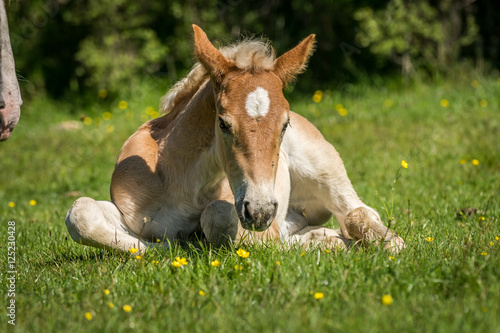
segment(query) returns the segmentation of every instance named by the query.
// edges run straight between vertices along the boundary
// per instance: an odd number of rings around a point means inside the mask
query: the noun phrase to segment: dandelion
[[[475,159],[474,160],[473,158],[472,163],[474,166],[478,166],[480,164],[479,160]]]
[[[108,91],[105,89],[100,89],[98,92],[98,97],[102,99],[106,98],[108,95]]]
[[[128,107],[128,103],[125,101],[123,100],[118,103],[118,108],[122,110],[126,110]]]
[[[133,309],[132,308],[130,305],[124,305],[123,308],[124,311],[128,313],[129,312]]]
[[[85,318],[90,321],[91,319],[92,321],[93,317],[91,313],[90,312],[86,312],[85,314]]]
[[[114,308],[114,304],[111,302],[109,302],[108,305],[109,308]]]
[[[138,254],[135,258],[138,260],[141,260],[143,258],[139,255]]]
[[[160,262],[156,260],[152,260],[152,263],[156,265],[160,264],[158,263]]]
[[[202,290],[200,290],[199,293],[200,296],[205,296],[206,294],[207,293]]]
[[[90,125],[91,125],[93,121],[91,117],[85,117],[83,121],[85,125],[89,126]]]
[[[483,251],[481,253],[482,256],[486,256],[487,254],[487,252]]]
[[[8,205],[10,208],[14,208],[15,207],[15,203],[13,202],[9,202]]]
[[[479,218],[478,216],[478,220],[483,221],[485,220],[485,217],[484,216],[480,216]]]
[[[302,258],[305,254],[305,252],[302,252],[300,255]]]
[[[381,301],[383,305],[389,306],[393,304],[393,297],[391,295],[387,294],[386,294],[382,296]]]
[[[29,201],[29,203],[31,206],[35,206],[37,203],[37,201],[32,199],[32,200]]]
[[[109,295],[110,294],[110,290],[108,289],[104,289],[103,291],[104,295]]]
[[[243,266],[239,265],[235,265],[234,268],[236,271],[240,271],[243,270]]]
[[[466,159],[462,159],[458,162],[463,165],[467,163],[467,160]]]
[[[408,163],[404,160],[401,161],[401,166],[406,169],[408,168]]]
[[[386,99],[384,102],[384,106],[387,108],[391,108],[389,107],[393,106],[393,101],[391,99]]]
[[[473,80],[472,82],[471,80],[471,86],[475,88],[479,87],[479,82],[477,80]]]
[[[324,293],[320,292],[315,292],[313,296],[316,300],[318,300],[324,298]]]
[[[321,90],[317,90],[317,92],[316,90],[313,96],[312,99],[315,103],[320,103],[322,101],[323,93]]]
[[[485,99],[481,99],[479,103],[481,107],[485,108],[486,106],[487,108],[488,103]]]
[[[443,108],[448,108],[450,103],[449,102],[449,101],[445,99],[441,99],[440,104]]]
[[[249,252],[245,250],[240,248],[236,253],[237,253],[239,257],[240,255],[240,257],[245,258],[249,257],[250,253]]]
[[[214,267],[219,267],[221,263],[219,262],[221,261],[215,260],[211,262],[211,265]]]
[[[495,237],[496,241],[500,241],[500,237],[497,236]]]
[[[172,262],[172,264],[174,267],[178,267],[179,268],[183,266],[183,265],[187,265],[188,262],[187,262],[186,258],[182,257],[184,258],[176,257],[176,260]]]
[[[281,262],[280,261],[276,261],[276,265],[279,266],[281,266]]]
[[[102,114],[102,118],[106,120],[110,120],[112,117],[112,113],[108,111],[107,111]]]
[[[393,261],[394,259],[395,261],[395,257],[391,256],[389,256],[389,260]]]
[[[156,239],[156,242],[159,243],[162,241],[160,239]]]
[[[129,251],[132,255],[133,254],[137,252],[139,250],[134,247],[133,247],[129,249]]]
[[[428,242],[432,242],[434,239],[430,237],[426,237],[425,240]]]

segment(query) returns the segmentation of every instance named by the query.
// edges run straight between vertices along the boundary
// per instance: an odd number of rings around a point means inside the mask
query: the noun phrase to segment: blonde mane
[[[274,69],[276,57],[275,51],[269,41],[260,39],[248,39],[241,42],[231,45],[219,49],[226,58],[235,62],[237,68],[253,72],[265,71]],[[160,108],[163,113],[169,113],[185,98],[193,95],[208,78],[208,74],[203,66],[198,61],[192,68],[186,77],[177,82],[167,93],[161,100]]]

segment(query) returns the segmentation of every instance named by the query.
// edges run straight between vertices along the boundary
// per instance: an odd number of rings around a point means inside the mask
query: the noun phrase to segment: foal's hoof
[[[402,250],[405,246],[403,239],[397,235],[395,231],[389,229],[383,225],[377,215],[365,207],[360,207],[351,211],[345,218],[345,222],[347,230],[351,236],[361,241],[364,246],[368,247],[372,245],[377,246],[382,242],[384,249],[397,253]]]

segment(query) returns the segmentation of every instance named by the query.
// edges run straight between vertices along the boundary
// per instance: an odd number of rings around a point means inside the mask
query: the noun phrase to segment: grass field
[[[367,251],[356,249],[335,254],[321,249],[281,249],[273,245],[243,247],[250,255],[246,258],[240,257],[234,249],[216,249],[196,244],[165,250],[151,250],[139,260],[127,254],[117,254],[78,245],[68,236],[64,222],[66,212],[78,195],[108,200],[111,172],[122,144],[145,119],[154,116],[161,93],[158,89],[110,101],[59,103],[41,97],[25,103],[21,120],[11,139],[0,144],[0,218],[1,224],[0,297],[1,313],[6,314],[9,310],[8,221],[15,221],[15,302],[16,330],[20,332],[166,332],[203,332],[220,331],[243,332],[500,332],[500,79],[456,75],[456,79],[435,83],[420,83],[405,87],[382,80],[364,85],[346,86],[343,91],[326,91],[299,97],[289,93],[291,108],[309,118],[341,154],[352,182],[360,197],[389,220],[383,208],[384,203],[396,229],[406,242],[408,248],[396,255],[376,249]],[[0,331],[12,330],[9,317],[1,315]],[[176,257],[186,258],[188,264],[179,268],[172,265]],[[457,216],[457,210],[465,210],[470,216]],[[408,162],[408,168],[401,168],[401,160]],[[394,188],[394,181],[399,169],[400,176]]]

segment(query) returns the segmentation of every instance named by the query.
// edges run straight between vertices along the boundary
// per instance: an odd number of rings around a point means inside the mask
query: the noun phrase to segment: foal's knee
[[[88,243],[91,238],[92,228],[90,224],[95,219],[91,216],[93,212],[92,206],[95,205],[95,200],[87,197],[83,197],[76,200],[71,207],[67,213],[65,220],[66,227],[71,237],[75,242],[86,245],[93,245]]]
[[[353,237],[362,242],[364,246],[368,247],[371,245],[377,245],[381,242],[383,242],[383,248],[393,251],[398,252],[405,247],[404,242],[397,234],[397,233],[383,225],[378,215],[370,209],[363,207],[359,207],[349,212],[345,219],[345,223],[348,233]]]
[[[201,220],[200,221],[203,232],[210,243],[217,246],[227,243],[235,239],[238,228],[238,216],[234,205],[226,201],[218,200],[212,202],[206,207],[201,216]]]

